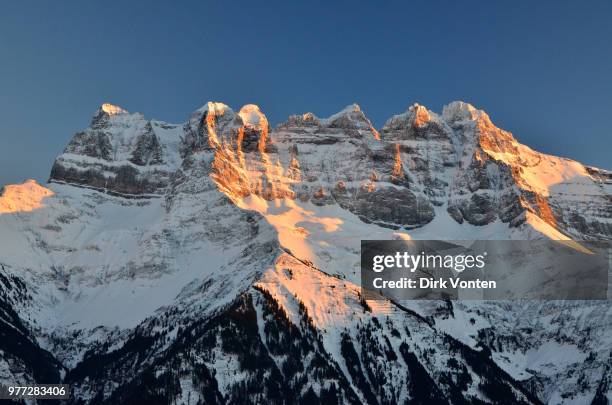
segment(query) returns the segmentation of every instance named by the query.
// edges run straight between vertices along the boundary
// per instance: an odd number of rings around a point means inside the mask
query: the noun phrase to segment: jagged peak
[[[104,103],[99,107],[98,111],[106,114],[110,116],[112,116],[122,114],[128,114],[129,112],[119,106],[109,103]]]
[[[137,120],[144,119],[143,115],[139,113],[132,114],[121,107],[110,103],[103,103],[97,110],[91,121],[91,127],[95,129],[100,129],[106,127],[115,121],[124,122],[127,120]]]
[[[409,108],[409,112],[410,112],[413,118],[414,126],[421,127],[427,124],[431,119],[430,113],[427,108],[419,104],[415,103]]]
[[[209,101],[193,112],[190,117],[189,122],[196,125],[202,119],[204,115],[209,116],[218,117],[229,116],[233,118],[235,114],[233,110],[227,105],[221,102]]]
[[[314,113],[310,112],[305,113],[300,115],[301,114],[290,115],[288,119],[285,123],[280,124],[280,127],[288,127],[295,126],[299,127],[308,126],[321,126],[321,121]]]
[[[216,115],[223,115],[227,113],[233,113],[233,110],[227,105],[221,102],[209,101],[201,107],[194,112],[194,114],[201,114],[205,112],[212,113]]]
[[[234,111],[227,105],[225,103],[213,101],[208,101],[200,107],[194,111],[193,111],[191,115],[191,120],[195,117],[200,117],[205,114],[212,114],[218,116],[222,116],[229,113],[234,115]]]
[[[326,127],[335,128],[352,129],[369,130],[373,133],[374,137],[378,139],[379,135],[358,104],[354,103],[347,106],[337,113],[325,119],[320,120],[321,124]]]
[[[254,104],[248,104],[243,106],[240,110],[238,114],[242,120],[243,124],[245,127],[259,130],[263,129],[268,128],[268,122],[267,117],[263,114],[258,106]]]
[[[209,101],[192,113],[187,124],[193,132],[198,133],[199,128],[216,125],[217,120],[225,122],[232,121],[235,117],[234,111],[227,105],[221,102]]]
[[[190,121],[199,121],[205,113],[209,117],[214,117],[219,118],[223,117],[232,119],[237,115],[245,126],[256,129],[260,129],[268,126],[268,121],[266,117],[258,106],[254,104],[245,104],[236,114],[231,107],[221,102],[209,101],[192,114]]]
[[[443,118],[450,127],[465,126],[472,127],[472,130],[462,131],[465,136],[480,147],[486,154],[495,159],[511,164],[521,161],[525,162],[538,160],[533,151],[526,147],[522,147],[513,136],[511,132],[499,128],[493,124],[488,114],[484,111],[479,109],[468,103],[460,101],[455,101],[443,107]]]
[[[358,112],[362,112],[361,107],[356,103],[352,103],[343,108],[339,113],[340,114],[345,113]]]
[[[305,121],[313,121],[318,120],[318,118],[315,114],[311,112],[307,112],[307,113],[302,114],[301,118]]]
[[[365,119],[365,116],[359,105],[355,103],[348,105],[338,112],[323,120],[325,121],[332,122],[339,118],[345,117],[350,116],[348,117],[353,117],[357,116],[358,117],[363,116]]]
[[[392,116],[383,126],[383,130],[404,128],[408,126],[423,127],[433,120],[437,120],[438,118],[437,114],[429,110],[424,106],[415,102],[414,104],[410,106],[406,112]]]
[[[492,125],[491,121],[488,115],[485,111],[475,108],[472,104],[461,101],[454,101],[444,106],[442,116],[445,121],[452,125],[454,123],[462,121],[473,121],[488,125]]]
[[[345,107],[338,112],[326,118],[319,118],[314,113],[309,112],[299,115],[291,115],[286,123],[280,125],[282,126],[316,126],[334,128],[371,130],[376,138],[380,137],[375,129],[358,104],[354,103]]]

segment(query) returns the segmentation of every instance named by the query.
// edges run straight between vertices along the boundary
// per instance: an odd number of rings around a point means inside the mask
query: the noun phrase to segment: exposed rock
[[[119,107],[104,103],[96,113],[89,128],[76,134],[65,149],[63,154],[56,159],[51,171],[50,181],[80,185],[105,191],[112,194],[118,194],[136,197],[140,196],[161,195],[168,185],[170,175],[175,170],[179,152],[177,148],[180,127],[147,121],[141,114],[131,114]],[[163,143],[160,136],[164,137]]]

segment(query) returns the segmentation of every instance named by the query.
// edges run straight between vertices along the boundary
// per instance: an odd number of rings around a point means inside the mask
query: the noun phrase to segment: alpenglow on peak
[[[103,103],[100,108],[101,111],[108,114],[112,116],[113,115],[124,114],[128,113],[128,111],[116,105],[109,103]]]

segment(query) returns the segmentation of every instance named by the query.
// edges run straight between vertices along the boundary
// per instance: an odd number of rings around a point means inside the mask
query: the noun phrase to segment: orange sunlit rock
[[[123,114],[127,113],[127,111],[118,106],[108,103],[103,103],[101,107],[102,111],[112,116],[113,115]]]
[[[54,193],[50,190],[41,186],[34,180],[28,180],[21,184],[5,186],[2,194],[0,197],[0,214],[23,212],[30,212],[44,207],[44,199],[53,195]]]
[[[431,119],[430,115],[427,109],[423,106],[416,104],[414,106],[415,119],[414,117],[414,126],[421,128],[422,127],[426,125]]]
[[[403,179],[404,177],[404,173],[401,159],[400,150],[400,145],[396,143],[395,148],[396,150],[394,160],[394,167],[392,173],[392,177],[395,179]]]

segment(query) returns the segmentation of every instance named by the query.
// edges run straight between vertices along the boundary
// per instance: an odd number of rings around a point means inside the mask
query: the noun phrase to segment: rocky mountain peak
[[[257,130],[267,129],[269,126],[268,121],[265,115],[263,114],[258,106],[253,104],[248,104],[243,106],[240,110],[238,114],[242,120],[243,124],[245,127]]]
[[[360,113],[364,113],[363,112],[360,106],[356,103],[353,103],[346,106],[336,114],[343,114]]]
[[[189,119],[185,125],[185,136],[181,151],[182,157],[219,145],[222,141],[221,135],[226,132],[226,128],[236,127],[237,115],[230,107],[223,103],[210,101],[192,113]]]
[[[378,140],[380,139],[380,135],[366,116],[358,104],[354,103],[326,119],[321,120],[321,124],[325,127],[333,129],[339,129],[347,131],[347,134],[354,136],[362,136],[371,134],[374,138]]]
[[[233,120],[235,116],[234,111],[230,107],[223,103],[210,101],[192,113],[188,122],[189,126],[195,130],[203,123],[205,124],[207,120],[211,122],[222,119],[226,120],[228,119]]]
[[[460,101],[455,101],[445,106],[443,109],[442,117],[446,124],[455,130],[456,133],[460,133],[462,141],[478,146],[489,155],[495,158],[501,158],[501,160],[507,160],[512,156],[516,156],[520,153],[518,149],[518,143],[510,132],[497,127],[491,120],[488,114],[484,111],[476,108],[471,104]],[[529,152],[525,148],[525,153]],[[499,155],[501,153],[507,156]]]
[[[92,119],[92,127],[100,123],[107,122],[112,117],[120,116],[125,115],[129,115],[128,111],[118,106],[108,103],[103,103],[96,111]]]
[[[322,125],[320,120],[313,112],[309,112],[299,115],[292,115],[288,118],[287,122],[280,124],[279,127],[319,127]]]
[[[131,113],[120,107],[105,102],[96,112],[89,127],[73,136],[61,155],[56,158],[50,174],[50,182],[78,185],[124,196],[156,195],[167,186],[170,174],[178,164],[181,127],[158,121],[146,120],[142,113]]]
[[[492,122],[488,114],[484,111],[476,108],[471,104],[461,101],[455,101],[443,107],[442,118],[452,127],[470,125],[474,125],[482,131],[489,130],[497,128]]]
[[[416,103],[409,108],[409,112],[411,113],[413,120],[414,125],[418,127],[422,127],[426,125],[431,119],[430,114],[426,107],[425,107]]]
[[[235,117],[235,113],[232,108],[225,104],[220,102],[212,102],[208,102],[192,114],[192,118],[202,119],[204,117],[213,117],[216,119],[232,119]]]
[[[144,120],[144,116],[139,113],[131,114],[126,110],[116,105],[108,103],[103,103],[96,111],[91,121],[90,127],[93,129],[103,129],[113,125],[117,125],[121,126],[132,121]]]
[[[427,109],[425,106],[415,103],[404,113],[392,116],[384,125],[382,131],[387,132],[391,131],[411,128],[420,129],[424,128],[433,121],[439,122],[439,117],[433,112]]]
[[[128,111],[116,105],[110,104],[112,103],[103,103],[98,110],[112,116],[113,115],[123,114],[127,114],[129,112]]]
[[[306,129],[319,128],[318,132],[327,132],[329,129],[332,132],[346,132],[351,135],[356,136],[364,135],[359,131],[365,131],[365,133],[371,133],[375,139],[380,139],[380,135],[366,116],[358,104],[353,103],[327,118],[319,118],[314,113],[309,112],[299,115],[293,115],[285,122],[279,125],[279,128],[286,129],[294,127]]]
[[[347,106],[340,111],[330,116],[330,117],[321,121],[326,126],[333,128],[352,129],[368,129],[372,125],[365,115],[358,104],[353,103],[353,104]]]
[[[266,143],[269,126],[267,118],[256,104],[248,104],[242,107],[237,113],[225,104],[217,102],[209,102],[201,108],[195,111],[190,118],[188,125],[189,132],[186,138],[186,149],[195,151],[205,148],[216,148],[227,146],[236,151],[243,148],[250,149],[253,145],[257,146],[261,139],[262,145]]]

